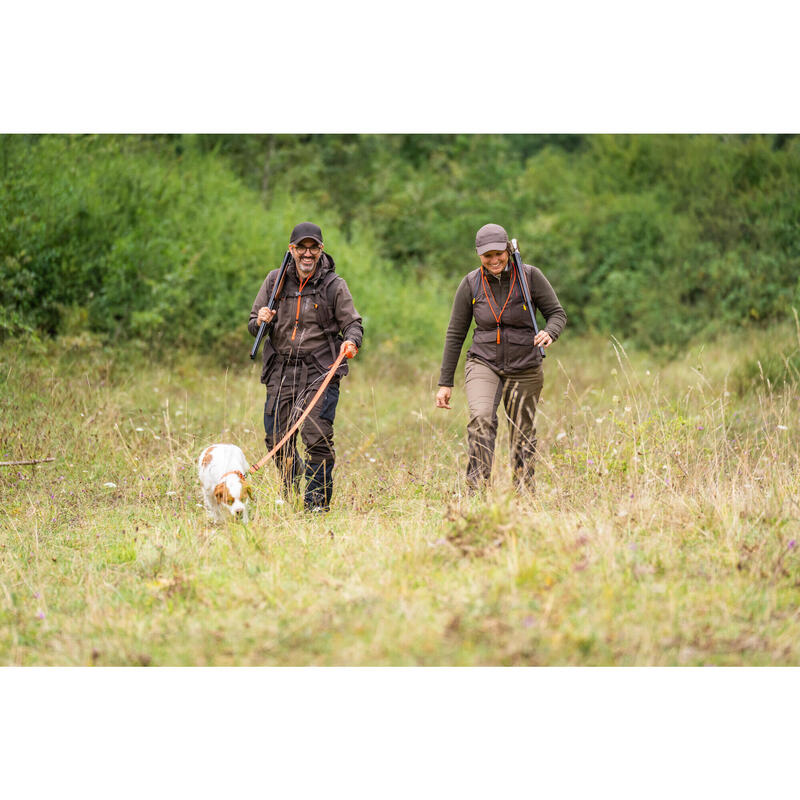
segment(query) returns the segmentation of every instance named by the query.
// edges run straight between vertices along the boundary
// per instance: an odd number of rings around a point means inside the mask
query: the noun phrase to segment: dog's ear
[[[219,504],[223,503],[226,491],[226,486],[222,483],[220,483],[215,486],[214,491],[214,497]]]

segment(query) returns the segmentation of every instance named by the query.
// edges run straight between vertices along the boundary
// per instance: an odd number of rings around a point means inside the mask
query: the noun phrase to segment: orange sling
[[[485,276],[485,270],[481,266],[481,278],[487,302],[497,324],[497,336],[496,343],[500,344],[500,320],[513,292],[516,279],[516,270],[512,270],[512,279],[508,295],[502,309],[500,311],[499,315],[495,313],[494,305],[491,298],[493,295],[487,282]]]

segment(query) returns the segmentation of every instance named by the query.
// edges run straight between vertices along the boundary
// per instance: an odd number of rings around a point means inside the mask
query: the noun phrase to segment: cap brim
[[[478,254],[481,255],[493,250],[504,251],[507,249],[507,242],[491,242],[482,245],[476,248]]]
[[[318,244],[323,245],[323,241],[319,238],[315,236],[311,235],[303,235],[297,239],[290,241],[290,244],[295,245],[299,242],[309,238],[317,242]]]

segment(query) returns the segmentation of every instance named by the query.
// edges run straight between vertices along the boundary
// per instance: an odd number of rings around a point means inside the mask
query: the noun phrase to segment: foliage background
[[[525,259],[543,268],[567,310],[571,332],[612,333],[627,344],[670,352],[699,336],[786,318],[800,302],[800,140],[794,135],[277,135],[0,136],[0,334],[97,336],[110,344],[132,339],[156,354],[186,346],[237,361],[250,342],[244,323],[264,273],[279,264],[292,225],[305,218],[317,221],[366,321],[368,349],[438,354],[452,296],[460,276],[475,265],[474,231],[488,220],[502,223],[520,242]]]

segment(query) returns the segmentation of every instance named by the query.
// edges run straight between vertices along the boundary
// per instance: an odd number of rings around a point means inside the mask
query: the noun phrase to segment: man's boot
[[[304,499],[305,510],[315,513],[325,513],[329,510],[332,493],[332,473],[333,465],[326,462],[316,464],[308,462],[305,470],[307,481]]]

